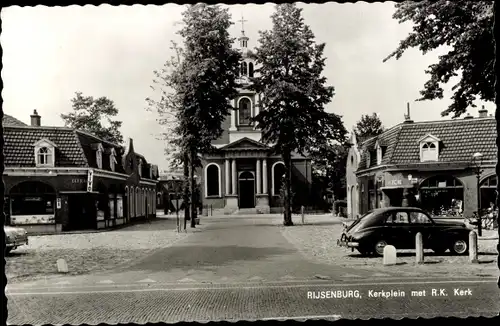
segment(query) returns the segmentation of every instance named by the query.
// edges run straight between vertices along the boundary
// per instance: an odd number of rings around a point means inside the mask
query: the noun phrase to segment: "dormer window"
[[[143,177],[142,176],[142,160],[140,159],[138,159],[138,170],[139,176]]]
[[[366,156],[366,166],[368,169],[371,165],[371,155],[370,151],[367,151]]]
[[[381,145],[380,145],[377,140],[376,147],[376,155],[377,165],[381,165],[383,156],[383,149]]]
[[[116,152],[114,148],[111,148],[110,151],[109,159],[110,169],[111,171],[115,171],[116,167],[117,160],[116,157]]]
[[[432,161],[438,161],[439,151],[439,144],[440,140],[436,137],[429,134],[419,139],[420,147],[420,158],[421,162]]]
[[[35,163],[37,167],[55,167],[55,149],[58,147],[54,143],[47,139],[42,139],[34,144]]]
[[[95,151],[96,165],[98,169],[102,169],[103,164],[102,160],[102,156],[104,149],[101,143],[96,143],[98,144],[93,144],[92,147]]]

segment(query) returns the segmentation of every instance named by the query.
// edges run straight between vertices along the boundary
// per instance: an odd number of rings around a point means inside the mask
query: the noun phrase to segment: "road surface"
[[[243,320],[290,318],[298,319],[313,318],[327,319],[388,317],[481,316],[496,316],[500,310],[499,298],[500,292],[494,278],[456,279],[452,280],[416,278],[401,279],[394,271],[380,274],[364,269],[321,264],[306,258],[282,236],[278,227],[263,219],[226,219],[212,221],[201,231],[168,248],[162,248],[134,263],[109,272],[79,276],[48,278],[29,283],[9,284],[6,290],[9,314],[7,320],[9,324],[66,324],[129,323],[225,320]]]

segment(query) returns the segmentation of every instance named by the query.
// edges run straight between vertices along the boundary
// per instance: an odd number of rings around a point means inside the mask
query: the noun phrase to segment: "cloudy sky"
[[[171,55],[170,40],[180,40],[176,34],[184,7],[172,4],[161,6],[115,6],[25,7],[13,7],[2,9],[2,32],[0,40],[4,52],[2,76],[4,87],[2,94],[4,101],[4,112],[28,123],[30,114],[36,109],[42,117],[42,125],[61,126],[60,113],[71,111],[71,99],[77,90],[88,96],[111,98],[120,110],[119,119],[123,121],[122,134],[134,139],[135,149],[152,162],[165,169],[163,143],[156,138],[160,130],[153,114],[146,112],[145,98],[155,95],[150,89],[154,70],[160,69]],[[414,102],[427,78],[424,71],[428,65],[434,62],[440,53],[431,53],[424,56],[416,50],[409,50],[400,61],[381,62],[411,30],[411,25],[401,25],[392,18],[394,3],[371,3],[360,2],[353,4],[300,4],[305,21],[312,28],[318,42],[325,42],[327,62],[324,73],[337,92],[326,110],[342,115],[349,130],[363,114],[377,112],[387,127],[402,122],[407,102],[411,102],[411,115],[414,120],[441,119],[440,112],[449,105],[449,92],[442,101]],[[241,24],[237,22],[244,14],[246,34],[250,37],[249,47],[258,46],[258,31],[271,28],[270,16],[274,10],[273,4],[259,5],[250,4],[229,6],[235,23],[230,30],[235,38],[240,34]],[[493,113],[492,103],[485,106]],[[470,114],[477,115],[476,109],[471,109]]]

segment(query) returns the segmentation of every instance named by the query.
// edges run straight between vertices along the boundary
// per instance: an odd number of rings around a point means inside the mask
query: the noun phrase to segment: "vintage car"
[[[398,249],[415,249],[417,232],[422,233],[423,245],[424,249],[431,249],[435,252],[441,254],[449,249],[452,253],[460,255],[468,253],[469,243],[469,234],[472,229],[468,228],[464,223],[459,221],[441,220],[433,219],[422,209],[410,207],[387,207],[373,210],[351,224],[346,226],[340,238],[337,242],[339,246],[355,249],[364,255],[373,254],[379,256],[383,255],[384,247],[389,244]]]
[[[19,227],[5,226],[4,225],[4,230],[6,242],[6,254],[10,253],[13,250],[20,246],[29,244],[28,243],[28,238],[27,231],[24,229]]]

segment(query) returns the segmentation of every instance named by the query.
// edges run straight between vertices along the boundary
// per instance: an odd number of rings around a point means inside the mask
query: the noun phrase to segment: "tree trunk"
[[[190,156],[190,182],[191,200],[190,204],[191,208],[191,228],[195,228],[196,226],[197,211],[196,204],[196,184],[194,176],[195,166],[194,161],[195,163],[195,155],[194,151],[191,151]]]
[[[286,151],[283,155],[283,159],[285,164],[285,180],[284,209],[284,226],[292,226],[293,224],[292,218],[291,199],[291,172],[292,168],[291,163],[291,155],[290,151]]]
[[[186,228],[187,221],[190,220],[190,212],[189,199],[190,195],[189,188],[189,158],[187,154],[184,154],[184,160],[183,164],[184,172],[183,170],[184,176],[184,191],[183,195],[184,209],[184,228]]]

